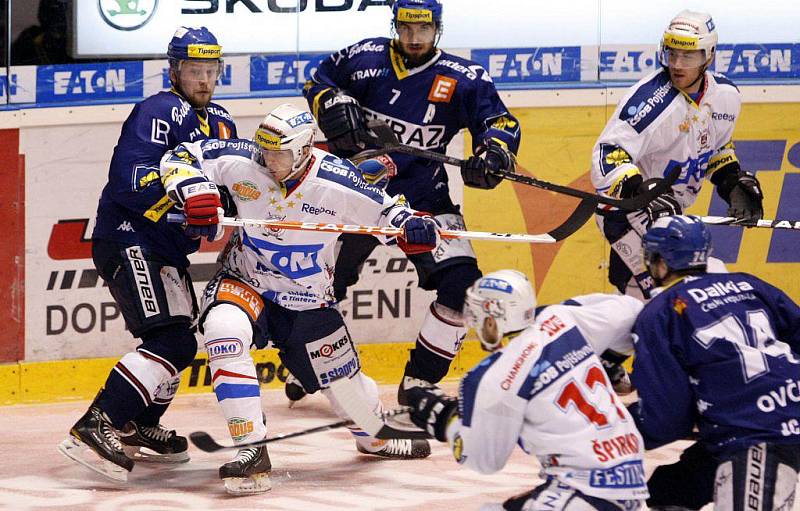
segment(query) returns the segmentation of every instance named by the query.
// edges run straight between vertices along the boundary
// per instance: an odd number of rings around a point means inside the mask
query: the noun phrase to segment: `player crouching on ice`
[[[523,273],[503,269],[480,278],[467,292],[464,314],[467,324],[475,329],[483,348],[492,353],[461,380],[458,399],[447,396],[436,386],[411,388],[408,394],[412,421],[440,441],[449,443],[458,462],[481,473],[494,473],[504,466],[516,445],[539,459],[545,483],[500,505],[485,505],[483,509],[526,510],[579,510],[642,509],[648,495],[643,464],[644,445],[631,417],[611,387],[597,355],[610,348],[620,352],[631,349],[631,328],[643,304],[629,296],[594,294],[576,297],[561,304],[542,307],[535,312],[536,303],[533,288]],[[504,335],[513,338],[504,348],[500,344]]]
[[[376,383],[361,371],[359,359],[342,316],[334,305],[333,280],[336,234],[251,227],[238,227],[220,258],[223,265],[202,294],[200,327],[205,337],[214,390],[236,445],[264,440],[267,430],[261,406],[259,382],[249,350],[252,344],[263,349],[271,339],[285,367],[311,392],[322,390],[339,416],[347,418],[329,388],[330,381],[346,376],[366,397],[376,412],[382,409]],[[433,218],[405,207],[403,196],[388,197],[382,190],[366,183],[357,168],[347,161],[313,147],[317,127],[311,114],[287,104],[277,107],[264,118],[252,140],[211,140],[178,146],[161,160],[162,175],[203,176],[216,184],[227,199],[229,212],[243,217],[403,227],[404,233],[397,243],[407,254],[431,251],[437,246],[439,225]],[[235,458],[221,467],[219,473],[230,493],[258,493],[268,490],[271,465],[266,445],[240,449]],[[359,452],[394,458],[424,458],[431,453],[427,440],[377,440],[354,426],[351,430]]]

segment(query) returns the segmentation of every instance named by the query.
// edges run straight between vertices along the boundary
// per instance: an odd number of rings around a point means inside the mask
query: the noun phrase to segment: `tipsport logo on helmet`
[[[427,9],[419,9],[399,8],[397,15],[397,21],[401,22],[416,23],[433,22],[433,14],[431,10]]]
[[[158,0],[98,0],[98,9],[103,20],[110,26],[118,30],[129,31],[139,29],[148,23],[155,13],[158,5]]]

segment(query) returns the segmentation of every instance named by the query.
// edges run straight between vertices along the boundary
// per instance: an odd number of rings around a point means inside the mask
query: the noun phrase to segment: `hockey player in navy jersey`
[[[715,509],[742,510],[792,509],[800,461],[800,307],[779,289],[747,273],[708,274],[705,267],[712,247],[709,229],[696,217],[674,216],[657,220],[642,238],[645,264],[656,285],[664,287],[644,308],[634,325],[635,352],[632,379],[640,400],[629,408],[649,450],[689,435],[695,427],[717,466],[714,496]],[[687,479],[704,476],[688,469]],[[681,492],[683,487],[673,485],[671,490]]]
[[[408,390],[412,421],[438,440],[449,444],[458,463],[484,474],[501,470],[516,447],[538,458],[545,482],[532,490],[487,509],[573,511],[642,509],[647,493],[643,463],[644,445],[632,419],[609,383],[597,354],[609,349],[626,352],[631,346],[630,331],[643,303],[629,296],[598,294],[579,296],[559,304],[537,308],[535,294],[526,276],[514,270],[501,270],[482,277],[467,291],[464,313],[467,324],[475,329],[483,349],[494,352],[462,378],[457,399],[445,395],[437,386],[418,386]],[[503,336],[509,336],[509,344],[502,346]]]
[[[663,178],[672,168],[679,167],[682,171],[671,191],[655,199],[642,211],[627,214],[619,211],[601,211],[597,222],[610,244],[609,281],[622,292],[647,299],[654,284],[641,263],[641,235],[655,219],[666,215],[679,214],[694,203],[706,177],[713,183],[719,196],[729,204],[728,215],[747,223],[763,217],[762,192],[757,177],[741,169],[732,140],[736,120],[740,115],[741,97],[738,89],[727,77],[707,70],[713,61],[718,38],[714,22],[709,14],[683,10],[672,19],[662,38],[659,53],[661,67],[635,84],[620,102],[594,146],[591,179],[598,192],[618,198],[632,197],[645,190],[650,180]]]
[[[161,426],[159,421],[177,391],[180,373],[193,360],[197,349],[193,328],[197,306],[188,269],[187,255],[198,250],[201,236],[211,239],[222,233],[217,224],[221,200],[216,185],[201,177],[160,173],[159,162],[164,153],[181,143],[205,139],[236,137],[236,129],[230,113],[210,100],[222,67],[221,48],[215,36],[204,27],[198,29],[182,27],[177,30],[168,46],[170,89],[151,96],[135,106],[125,122],[111,161],[108,181],[99,200],[96,225],[92,237],[94,263],[120,309],[130,333],[142,341],[136,350],[121,357],[87,412],[79,419],[59,448],[66,456],[113,479],[125,480],[135,461],[187,462],[187,439]],[[186,229],[166,222],[166,213],[181,208],[189,221]],[[169,185],[173,191],[169,196],[164,189]]]
[[[377,37],[361,41],[334,54],[322,63],[304,88],[304,94],[327,139],[331,152],[348,158],[369,146],[366,123],[373,119],[388,122],[403,144],[444,153],[449,142],[461,129],[467,128],[472,135],[474,156],[468,159],[462,174],[466,185],[487,189],[495,188],[501,179],[491,174],[490,169],[514,170],[514,156],[520,144],[520,126],[502,102],[487,72],[474,62],[441,51],[436,47],[443,30],[441,3],[437,0],[397,0],[392,7],[394,38]],[[437,291],[437,298],[430,306],[410,356],[398,394],[399,403],[404,403],[404,389],[421,381],[436,382],[446,375],[451,361],[459,349],[465,333],[461,312],[465,290],[481,275],[471,244],[462,240],[447,240],[432,253],[408,257],[417,269],[420,288]],[[368,180],[383,180],[389,195],[402,193],[413,208],[433,214],[445,228],[465,229],[460,208],[451,201],[446,171],[442,164],[404,154],[392,153],[388,168],[377,165],[361,168]],[[346,287],[358,281],[358,271],[377,243],[374,239],[344,235],[336,266],[335,288],[337,300],[345,297]]]

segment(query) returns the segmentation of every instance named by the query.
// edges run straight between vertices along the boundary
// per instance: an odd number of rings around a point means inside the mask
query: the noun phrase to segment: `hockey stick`
[[[330,390],[339,405],[358,427],[370,435],[380,440],[401,439],[426,439],[431,437],[428,433],[419,429],[408,430],[396,428],[385,422],[386,414],[378,415],[371,410],[359,388],[350,378],[344,377],[330,383]]]
[[[547,233],[537,234],[520,234],[440,229],[438,234],[444,239],[465,239],[489,241],[533,243],[554,243],[563,239],[573,233],[585,223],[591,215],[594,209],[594,204],[590,202],[582,202],[570,216],[565,223]],[[220,220],[219,225],[235,227],[252,227],[337,233],[345,233],[371,235],[399,236],[404,233],[404,228],[325,223],[278,220],[244,219],[229,217],[224,217]],[[168,223],[180,223],[186,220],[182,214],[168,214]]]
[[[276,436],[249,443],[229,446],[220,444],[213,439],[210,434],[204,431],[198,431],[190,433],[189,437],[193,444],[199,449],[205,452],[215,452],[221,450],[227,450],[257,447],[279,441],[325,431],[353,425],[356,424],[351,420],[340,421],[304,430],[292,433],[281,434]],[[408,413],[408,408],[404,407],[383,412],[382,416],[386,418]]]
[[[680,174],[680,168],[673,168],[662,181],[646,192],[628,199],[615,199],[577,189],[543,181],[533,177],[526,176],[503,170],[490,171],[494,174],[507,180],[582,199],[591,199],[597,203],[615,207],[627,211],[633,211],[642,209],[656,197],[668,191]],[[401,144],[390,126],[381,121],[371,121],[368,126],[376,136],[371,142],[379,145],[380,149],[359,153],[359,160],[365,159],[389,152],[398,152],[456,166],[463,167],[465,160],[449,156],[445,154]]]
[[[700,220],[705,223],[713,225],[725,225],[751,227],[800,230],[800,221],[794,220],[769,220],[761,219],[755,222],[748,222],[732,217],[708,216],[701,216]]]

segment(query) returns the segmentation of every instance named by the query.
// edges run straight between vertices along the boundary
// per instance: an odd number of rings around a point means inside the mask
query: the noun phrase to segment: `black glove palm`
[[[318,119],[319,126],[327,138],[330,151],[341,156],[349,155],[364,149],[369,136],[364,115],[361,107],[356,99],[337,89],[332,89],[325,92],[319,100]]]
[[[429,387],[413,387],[407,390],[408,405],[412,408],[410,418],[415,425],[431,434],[436,439],[443,442],[447,441],[446,430],[451,419],[458,411],[458,399],[448,396],[437,386]]]
[[[736,183],[729,193],[729,207],[727,215],[739,219],[744,223],[753,223],[763,217],[763,194],[758,181],[754,175],[745,172],[741,172]]]
[[[505,171],[514,172],[514,155],[501,146],[496,144],[491,144],[487,146],[481,146],[476,150],[476,154],[467,159],[462,166],[461,171],[465,185],[481,189],[493,189],[502,181],[502,177],[492,172],[500,170]]]

